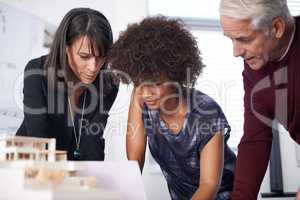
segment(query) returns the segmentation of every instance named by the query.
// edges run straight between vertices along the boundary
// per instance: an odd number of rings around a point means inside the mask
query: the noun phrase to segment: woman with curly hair
[[[112,48],[108,57],[111,68],[117,72],[118,77],[125,83],[133,82],[134,86],[129,110],[126,143],[128,160],[137,160],[142,171],[144,163],[146,144],[148,139],[150,152],[159,165],[166,179],[172,200],[199,199],[229,199],[233,180],[235,156],[226,144],[229,137],[230,128],[221,109],[215,101],[205,94],[193,88],[195,82],[204,66],[197,46],[197,42],[181,21],[160,16],[146,18],[141,22],[130,25],[120,36]]]

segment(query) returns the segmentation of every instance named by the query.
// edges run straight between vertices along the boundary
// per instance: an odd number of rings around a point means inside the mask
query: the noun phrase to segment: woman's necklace
[[[75,158],[78,159],[80,158],[80,143],[81,135],[82,125],[83,117],[85,106],[86,95],[86,91],[85,90],[84,99],[83,106],[81,116],[79,131],[78,137],[77,139],[77,135],[75,127],[73,114],[71,104],[69,96],[68,99],[69,108],[71,116],[71,117],[74,133],[76,144],[76,148],[74,152],[73,153]]]

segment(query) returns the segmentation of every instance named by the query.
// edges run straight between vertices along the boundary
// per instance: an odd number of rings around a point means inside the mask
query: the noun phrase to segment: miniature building
[[[0,138],[0,161],[14,161],[21,160],[44,161],[50,161],[50,162],[58,160],[66,160],[66,151],[56,151],[56,140],[53,138],[38,138],[34,137],[14,136],[5,136]]]
[[[43,200],[60,200],[65,199],[80,200],[84,199],[95,200],[101,199],[108,200],[133,199],[130,195],[125,198],[119,188],[122,187],[125,195],[127,195],[128,189],[128,182],[120,184],[114,182],[120,179],[116,172],[119,170],[119,166],[111,173],[111,168],[116,165],[112,163],[108,165],[103,162],[91,162],[71,161],[55,162],[59,160],[66,160],[66,151],[56,151],[56,139],[15,136],[0,136],[0,180],[5,180],[0,182],[0,200],[17,200],[22,199]],[[133,163],[132,168],[136,173],[136,178],[140,176],[137,163]],[[142,196],[138,195],[138,199],[145,199],[143,193]],[[107,185],[106,181],[113,181]],[[128,177],[132,178],[129,174],[124,180]],[[136,186],[136,182],[132,185]],[[108,177],[108,171],[110,174]]]

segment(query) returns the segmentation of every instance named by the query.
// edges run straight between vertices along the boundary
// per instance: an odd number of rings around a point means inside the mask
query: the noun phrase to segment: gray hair
[[[239,20],[243,20],[248,19],[252,20],[252,24],[257,30],[261,30],[267,32],[270,30],[272,22],[275,17],[282,17],[287,23],[293,20],[289,11],[286,0],[221,0],[219,10],[220,15],[230,17]]]

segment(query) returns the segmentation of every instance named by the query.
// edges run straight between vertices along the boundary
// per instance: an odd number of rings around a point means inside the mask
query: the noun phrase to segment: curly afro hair
[[[117,76],[125,83],[128,84],[133,81],[134,85],[138,85],[144,81],[160,81],[160,77],[164,76],[171,81],[177,82],[181,87],[193,87],[196,80],[204,67],[197,44],[197,42],[193,35],[189,32],[184,23],[178,19],[170,19],[163,16],[159,16],[155,17],[150,17],[146,18],[139,23],[130,24],[125,31],[121,33],[119,38],[113,46],[108,55],[108,62],[110,63],[110,67],[117,72]],[[127,74],[125,77],[123,73]]]

